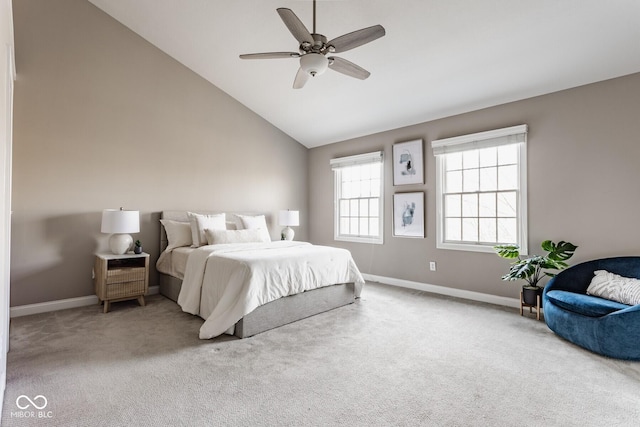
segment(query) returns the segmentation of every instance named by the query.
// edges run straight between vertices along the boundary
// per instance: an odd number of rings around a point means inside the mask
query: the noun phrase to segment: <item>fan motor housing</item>
[[[323,53],[327,46],[326,47],[327,39],[325,35],[315,33],[311,34],[311,35],[315,43],[311,44],[305,41],[300,44],[300,49],[301,53],[308,53],[310,52]]]

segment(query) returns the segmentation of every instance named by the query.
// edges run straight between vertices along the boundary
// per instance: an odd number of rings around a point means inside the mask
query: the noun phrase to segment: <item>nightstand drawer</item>
[[[107,284],[106,288],[106,292],[105,299],[116,299],[129,297],[139,295],[143,295],[146,293],[145,280],[141,280],[117,283]]]
[[[144,283],[146,272],[146,268],[142,267],[134,268],[111,269],[107,271],[106,283],[108,284],[122,283],[138,281],[143,281]]]

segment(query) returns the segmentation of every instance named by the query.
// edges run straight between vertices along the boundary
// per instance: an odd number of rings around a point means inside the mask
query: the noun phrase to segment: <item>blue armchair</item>
[[[549,281],[543,292],[543,305],[545,322],[552,331],[567,340],[596,353],[618,359],[633,360],[640,360],[640,305],[631,306],[588,295],[586,291],[596,270],[605,270],[622,276],[640,279],[640,257],[617,257],[590,261],[567,268]]]

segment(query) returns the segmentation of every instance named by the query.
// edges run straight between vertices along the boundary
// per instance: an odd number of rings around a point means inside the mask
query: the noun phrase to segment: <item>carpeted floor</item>
[[[389,425],[478,426],[632,426],[640,423],[640,363],[616,361],[592,354],[555,336],[542,321],[518,315],[517,310],[449,298],[377,284],[366,285],[360,302],[242,340],[226,337],[205,341],[197,339],[201,319],[181,312],[176,304],[158,295],[149,298],[146,308],[131,302],[113,304],[112,312],[104,314],[95,306],[12,319],[7,385],[2,420],[2,426],[206,426],[215,425],[252,426],[385,426]]]

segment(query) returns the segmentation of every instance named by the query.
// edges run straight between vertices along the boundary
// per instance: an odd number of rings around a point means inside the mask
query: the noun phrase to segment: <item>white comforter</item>
[[[208,245],[198,248],[189,257],[178,301],[183,311],[200,316],[206,320],[200,329],[199,338],[209,339],[226,332],[232,333],[236,322],[259,306],[282,297],[321,287],[343,283],[355,283],[357,298],[360,294],[364,280],[351,256],[350,252],[344,249],[312,245],[305,242],[278,241],[266,243]]]

